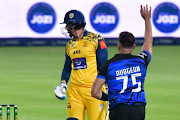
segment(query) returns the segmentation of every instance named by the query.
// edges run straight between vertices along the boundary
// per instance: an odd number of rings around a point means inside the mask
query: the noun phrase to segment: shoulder
[[[66,52],[70,50],[68,49],[71,49],[75,43],[75,39],[71,39],[71,41],[70,39],[66,45]]]
[[[103,41],[105,41],[103,37],[100,35],[93,32],[88,32],[84,37],[84,39],[87,39],[91,42],[96,46],[97,49],[98,47],[98,45],[103,44],[104,46],[105,42]]]
[[[106,49],[107,47],[105,41],[105,40],[101,35],[94,33],[90,33],[94,35],[94,42],[95,40],[99,49],[100,47],[101,51],[102,49]]]
[[[103,69],[107,69],[111,63],[118,61],[117,60],[117,55],[115,55],[115,56],[106,61],[102,66]]]
[[[71,38],[71,41],[70,39],[66,45],[66,49],[72,45],[73,41]]]
[[[87,37],[91,38],[91,40],[97,41],[97,42],[105,39],[100,35],[92,32],[88,32]]]

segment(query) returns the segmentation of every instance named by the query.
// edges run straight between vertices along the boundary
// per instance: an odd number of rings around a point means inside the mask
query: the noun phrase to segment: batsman
[[[106,46],[104,38],[98,34],[90,32],[85,29],[86,23],[83,13],[78,10],[69,10],[65,15],[63,24],[65,24],[65,27],[61,29],[62,34],[71,38],[67,44],[65,52],[65,61],[63,70],[61,76],[61,84],[55,87],[54,92],[57,98],[63,100],[65,99],[66,89],[67,89],[68,100],[67,108],[68,110],[68,117],[76,118],[79,120],[85,120],[85,109],[87,112],[88,120],[103,120],[105,119],[107,103],[104,101],[99,100],[91,96],[91,88],[94,81],[98,73],[98,71],[102,64],[107,61],[108,57],[107,46]],[[101,90],[106,93],[105,86],[102,86]],[[67,84],[70,79],[70,83],[68,89]]]

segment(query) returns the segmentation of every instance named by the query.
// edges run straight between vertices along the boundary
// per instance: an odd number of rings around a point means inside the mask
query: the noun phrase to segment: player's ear
[[[133,44],[133,50],[136,46],[136,44]]]
[[[121,47],[121,45],[118,41],[117,46],[119,51]]]

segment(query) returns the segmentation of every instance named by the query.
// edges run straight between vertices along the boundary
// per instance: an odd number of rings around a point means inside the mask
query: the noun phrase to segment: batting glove
[[[60,82],[60,85],[55,87],[54,92],[55,95],[58,99],[63,100],[65,99],[65,94],[67,89],[67,85],[66,84],[62,82],[61,84]]]

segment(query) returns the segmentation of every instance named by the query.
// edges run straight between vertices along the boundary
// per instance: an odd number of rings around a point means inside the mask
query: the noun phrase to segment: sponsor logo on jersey
[[[75,44],[72,44],[72,48],[73,48]]]
[[[87,67],[86,58],[82,57],[84,58],[77,58],[73,59],[74,69],[75,70],[86,69]]]
[[[82,52],[80,50],[76,50],[72,53],[75,54],[80,54]]]
[[[67,108],[71,108],[71,104],[69,103],[68,102]]]
[[[164,33],[169,33],[173,32],[179,27],[180,21],[180,12],[178,7],[174,4],[169,2],[164,2],[166,3],[160,3],[162,4],[158,5],[154,11],[153,16],[153,22],[156,28],[160,31]]]
[[[107,47],[105,43],[104,40],[103,40],[99,42],[101,50],[102,49],[108,48]]]
[[[87,47],[87,41],[84,41],[83,47]]]
[[[115,7],[111,4],[106,2],[101,2],[103,3],[98,3],[92,10],[90,14],[90,20],[91,24],[96,31],[97,29],[97,31],[102,33],[106,33],[110,32],[115,29],[119,21],[119,16],[118,12]]]
[[[102,111],[104,104],[100,104],[100,111]]]
[[[49,5],[50,4],[39,2],[41,3],[37,3],[32,6],[29,10],[27,15],[27,19],[29,27],[34,31],[38,33],[45,33],[51,30],[54,26],[56,21],[56,17],[54,9]]]

